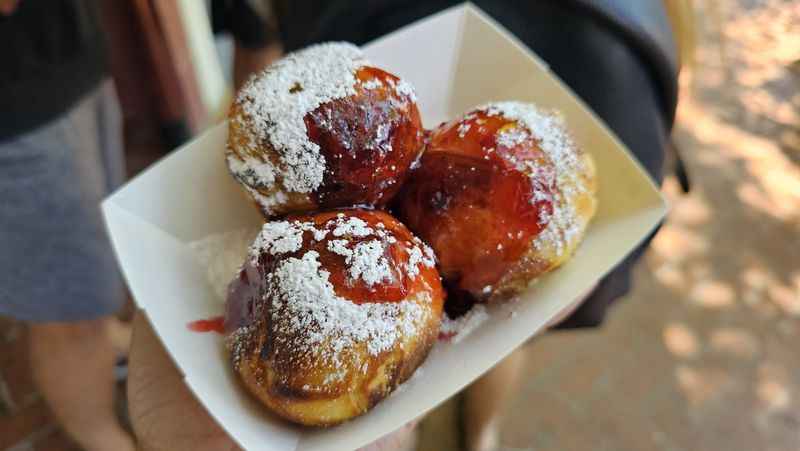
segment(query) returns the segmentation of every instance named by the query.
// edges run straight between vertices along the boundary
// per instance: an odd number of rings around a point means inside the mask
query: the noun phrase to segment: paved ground
[[[619,305],[602,331],[549,334],[528,347],[524,384],[502,423],[502,442],[508,450],[742,450],[800,450],[800,357],[797,344],[800,337],[800,165],[800,1],[699,1],[700,44],[697,68],[681,103],[675,136],[692,176],[693,190],[689,196],[679,196],[673,179],[664,188],[674,207],[666,224],[636,272],[634,292]],[[423,425],[422,450],[455,449],[454,431],[455,403],[448,404]],[[716,8],[702,7],[716,2]]]

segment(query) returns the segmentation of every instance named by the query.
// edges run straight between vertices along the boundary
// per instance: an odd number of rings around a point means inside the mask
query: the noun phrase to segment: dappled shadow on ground
[[[755,1],[733,0],[720,1],[703,0],[696,1],[700,26],[703,40],[695,55],[699,70],[695,71],[692,95],[715,117],[755,135],[771,140],[796,163],[800,161],[800,131],[797,126],[800,121],[800,92],[797,88],[800,82],[800,3],[793,0],[761,0]]]

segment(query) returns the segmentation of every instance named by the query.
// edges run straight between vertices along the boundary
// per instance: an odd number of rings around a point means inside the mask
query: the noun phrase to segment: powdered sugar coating
[[[253,163],[252,158],[246,163],[242,160],[230,154],[226,156],[229,170],[234,174],[247,186],[271,186],[275,181],[275,168],[270,164],[264,164],[260,162]]]
[[[546,247],[553,248],[558,256],[562,255],[568,248],[568,243],[573,242],[581,232],[581,224],[573,199],[588,189],[582,175],[587,173],[577,147],[567,130],[562,117],[551,112],[544,111],[532,104],[519,102],[498,102],[488,104],[481,108],[491,115],[499,115],[515,121],[527,130],[550,160],[555,168],[555,174],[536,172],[543,170],[534,164],[528,164],[531,176],[546,180],[554,177],[556,189],[552,194],[553,213],[549,216],[544,215],[539,219],[543,223],[547,220],[547,225],[536,237],[533,244],[538,250]],[[520,142],[526,138],[517,128],[497,136],[498,144],[512,144]],[[547,193],[534,191],[532,201],[549,197]]]
[[[318,345],[329,343],[334,351],[332,358],[340,351],[357,343],[366,343],[369,355],[376,355],[391,348],[398,340],[401,333],[408,327],[413,328],[423,315],[422,309],[416,302],[406,301],[395,303],[374,303],[356,304],[338,296],[329,280],[330,273],[321,268],[317,251],[308,251],[300,258],[291,257],[280,262],[275,271],[267,275],[267,297],[272,300],[271,319],[277,331],[285,331],[293,336],[301,330],[305,338],[294,344],[304,347],[310,352]]]
[[[338,239],[336,240],[329,240],[327,246],[328,250],[342,256],[348,257],[352,255],[352,250],[347,246],[350,241],[342,239]]]
[[[378,78],[374,78],[362,83],[362,87],[365,89],[370,90],[377,89],[384,86],[383,82],[379,79]]]
[[[464,138],[470,129],[471,127],[470,123],[466,121],[462,121],[459,125],[457,131],[458,131],[458,135],[460,138]]]
[[[396,93],[399,95],[408,97],[412,102],[416,102],[417,100],[416,94],[414,89],[412,85],[403,79],[400,79],[400,81],[396,83],[395,88]]]
[[[272,186],[278,173],[286,190],[301,193],[310,193],[322,184],[326,163],[318,145],[309,140],[304,117],[324,103],[355,94],[356,71],[367,62],[361,51],[354,45],[347,43],[323,43],[288,55],[271,66],[264,73],[250,79],[238,94],[237,101],[243,112],[242,120],[247,124],[243,129],[250,133],[248,145],[253,154],[261,142],[268,142],[279,156],[281,162],[276,166],[270,161],[249,157],[243,162],[233,155],[228,155],[229,167],[237,178],[253,182],[253,186]]]
[[[496,144],[507,147],[513,147],[518,145],[524,142],[530,136],[525,129],[514,127],[514,128],[502,130],[497,134],[496,139]]]
[[[421,240],[416,239],[414,245],[408,248],[408,261],[406,267],[407,272],[412,278],[417,276],[420,272],[419,265],[423,265],[429,267],[435,267],[435,256],[432,249],[427,245],[421,242]]]
[[[299,251],[303,242],[303,233],[313,227],[313,223],[306,223],[283,221],[273,221],[265,224],[251,247],[250,252],[251,258],[256,258],[261,252],[265,252],[275,255]]]
[[[285,204],[288,200],[288,195],[283,191],[279,190],[267,195],[265,195],[247,185],[244,185],[247,191],[256,201],[265,214],[273,214],[273,208]]]
[[[388,259],[384,256],[385,250],[382,240],[372,240],[358,243],[352,249],[347,246],[348,241],[344,240],[332,240],[328,242],[328,249],[336,254],[344,256],[346,262],[349,266],[348,272],[352,281],[362,279],[369,287],[384,281],[391,281],[393,277],[392,271]]]
[[[349,271],[350,277],[354,280],[362,279],[368,286],[372,286],[380,282],[393,280],[393,275],[388,260],[384,255],[385,251],[384,244],[378,240],[372,240],[370,241],[358,243],[353,250],[353,254],[349,262],[350,266]]]
[[[345,215],[340,213],[337,217],[336,226],[333,230],[333,235],[337,237],[348,235],[359,237],[365,237],[375,232],[366,222],[359,218],[355,217],[345,217]]]

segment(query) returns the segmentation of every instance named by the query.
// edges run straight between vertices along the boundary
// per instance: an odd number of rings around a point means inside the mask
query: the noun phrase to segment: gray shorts
[[[112,314],[124,304],[123,286],[99,210],[99,202],[124,180],[121,117],[112,81],[105,81],[64,115],[28,133],[0,143],[0,314],[27,321],[73,321],[91,319]]]

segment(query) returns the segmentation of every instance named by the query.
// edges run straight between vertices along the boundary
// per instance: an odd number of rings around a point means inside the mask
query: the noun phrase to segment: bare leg
[[[58,420],[67,433],[87,451],[113,450],[134,451],[134,444],[130,435],[123,430],[115,416],[113,402],[113,368],[115,353],[108,336],[108,319],[71,323],[51,323],[31,324],[29,331],[29,339],[33,379]]]
[[[132,329],[131,325],[123,322],[115,318],[110,318],[107,324],[107,329],[108,335],[111,345],[116,357],[127,357],[131,345]]]
[[[494,451],[498,449],[499,443],[499,421],[502,413],[506,408],[509,400],[514,391],[518,389],[519,376],[525,357],[523,348],[515,351],[491,370],[468,387],[464,394],[464,422],[467,451]]]

